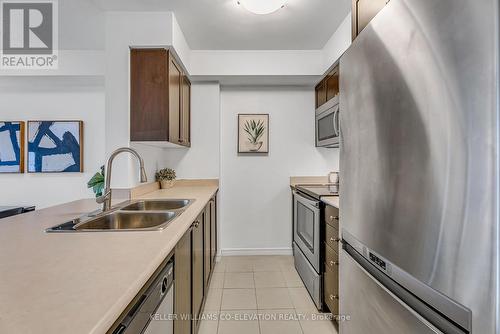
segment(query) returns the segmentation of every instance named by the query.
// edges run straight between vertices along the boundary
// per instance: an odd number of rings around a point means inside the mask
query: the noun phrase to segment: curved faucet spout
[[[111,198],[112,200],[111,191],[111,179],[113,162],[116,157],[117,156],[122,153],[130,153],[138,159],[140,166],[140,182],[143,183],[147,182],[147,178],[144,166],[144,160],[137,151],[131,148],[127,147],[117,148],[114,152],[113,151],[107,161],[105,172],[105,187],[104,192],[102,196],[95,200],[99,203],[103,203],[103,212],[109,211],[111,208]]]

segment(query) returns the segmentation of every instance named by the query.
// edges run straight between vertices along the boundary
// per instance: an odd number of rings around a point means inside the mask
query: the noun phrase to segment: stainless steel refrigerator
[[[340,334],[474,333],[479,334],[499,333],[499,149],[499,0],[392,0],[361,33],[342,57],[340,65],[341,175],[340,195],[341,227],[343,243],[340,259]]]

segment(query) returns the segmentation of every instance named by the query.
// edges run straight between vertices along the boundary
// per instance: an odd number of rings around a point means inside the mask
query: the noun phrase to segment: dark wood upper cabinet
[[[383,9],[390,0],[352,0],[352,40],[354,40],[359,34],[377,14],[379,11]]]
[[[181,120],[181,101],[182,83],[183,77],[181,68],[173,57],[169,55],[168,60],[168,66],[169,70],[168,79],[168,87],[167,91],[169,96],[169,132],[168,141],[170,142],[179,144],[181,141],[181,129],[182,125]]]
[[[130,136],[131,141],[144,141],[162,143],[168,142],[186,146],[190,146],[190,108],[191,92],[189,79],[172,52],[165,49],[131,49],[130,80]]]
[[[333,98],[335,98],[339,93],[339,68],[337,65],[327,76],[325,79],[326,91],[326,100],[328,101]]]
[[[323,79],[316,87],[315,91],[316,97],[316,108],[317,108],[322,105],[327,101],[326,96],[327,98],[326,91],[326,87],[325,82]]]
[[[191,117],[191,84],[189,80],[186,75],[182,75],[182,92],[181,97],[182,95],[181,111],[180,116],[181,114],[181,131],[180,140],[181,144],[186,146],[190,146],[191,142],[191,129],[190,125]]]
[[[316,101],[316,108],[317,108],[334,98],[337,98],[339,93],[339,67],[337,63],[324,77],[317,85],[315,89]]]

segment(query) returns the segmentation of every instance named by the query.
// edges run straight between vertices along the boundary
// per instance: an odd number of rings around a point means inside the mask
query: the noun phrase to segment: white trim
[[[287,248],[232,248],[220,249],[220,256],[240,256],[263,255],[293,255],[293,251],[291,247]]]

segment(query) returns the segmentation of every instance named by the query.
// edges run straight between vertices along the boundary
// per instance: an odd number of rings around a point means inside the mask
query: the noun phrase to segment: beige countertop
[[[290,179],[290,187],[294,188],[299,185],[323,184],[328,183],[328,176],[291,176]],[[334,207],[339,208],[339,196],[327,196],[325,197],[321,197],[321,201],[325,203]]]
[[[16,334],[47,333],[70,333],[75,334],[104,333],[108,330],[162,262],[218,189],[218,180],[178,183],[174,188],[154,191],[141,195],[140,198],[156,199],[183,198],[196,200],[182,214],[161,231],[127,232],[45,233],[46,228],[65,222],[97,208],[96,202],[91,199],[77,201],[1,220],[0,225],[0,333]]]
[[[324,197],[321,197],[321,201],[328,205],[338,208],[339,208],[339,197],[337,196],[328,196]]]
[[[298,185],[303,185],[320,184],[324,184],[328,183],[328,176],[294,176],[290,177],[290,187],[294,187]]]

